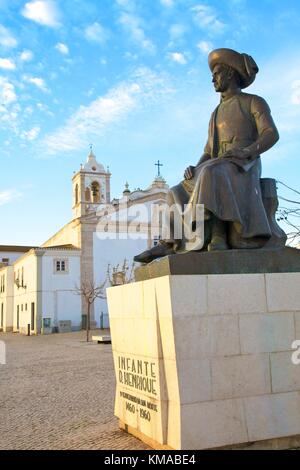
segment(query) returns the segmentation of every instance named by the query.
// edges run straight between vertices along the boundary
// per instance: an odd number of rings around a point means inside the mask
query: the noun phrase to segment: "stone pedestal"
[[[113,352],[117,384],[116,390],[115,413],[120,420],[120,426],[147,442],[154,448],[189,449],[206,449],[260,442],[263,449],[266,442],[300,435],[300,366],[292,363],[292,343],[300,337],[300,273],[279,273],[262,274],[194,274],[168,275],[107,289]]]

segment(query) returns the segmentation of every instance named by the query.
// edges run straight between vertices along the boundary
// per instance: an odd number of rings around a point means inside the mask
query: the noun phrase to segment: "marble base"
[[[115,404],[115,414],[127,430],[156,448],[188,449],[210,449],[237,446],[248,448],[250,444],[267,442],[300,435],[300,365],[292,364],[292,342],[300,338],[300,273],[271,273],[267,274],[185,275],[165,276],[107,289],[112,343],[117,384]]]
[[[300,435],[297,436],[278,438],[254,442],[250,442],[241,444],[227,446],[215,448],[211,448],[210,450],[285,450],[300,449]],[[119,428],[128,433],[147,444],[150,448],[151,447],[156,450],[176,450],[172,448],[165,445],[162,445],[156,441],[138,431],[138,430],[127,425],[120,420],[119,421]]]

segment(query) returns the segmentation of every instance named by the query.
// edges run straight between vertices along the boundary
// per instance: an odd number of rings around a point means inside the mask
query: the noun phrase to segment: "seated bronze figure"
[[[185,204],[203,204],[205,209],[204,215],[205,239],[202,249],[209,251],[283,246],[287,238],[276,222],[275,213],[278,206],[275,181],[270,179],[261,179],[261,154],[271,148],[279,140],[279,135],[271,115],[270,108],[264,99],[259,96],[241,92],[255,80],[258,68],[252,57],[229,49],[222,48],[210,52],[208,59],[215,91],[221,94],[220,103],[212,114],[209,125],[208,140],[202,156],[195,166],[189,166],[184,173],[184,180],[178,185],[170,189],[167,196],[167,202],[169,206],[177,205],[183,208]],[[184,240],[175,238],[171,220],[170,236],[160,241],[158,245],[136,256],[135,261],[147,263],[157,258],[185,250]]]

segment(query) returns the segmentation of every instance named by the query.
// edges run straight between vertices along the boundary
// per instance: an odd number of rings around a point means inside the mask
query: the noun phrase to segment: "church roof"
[[[24,253],[28,251],[34,247],[32,246],[26,246],[8,245],[0,245],[0,252],[11,252]]]
[[[0,252],[8,252],[25,253],[31,250],[32,249],[49,249],[47,248],[55,249],[72,250],[76,250],[79,248],[71,244],[64,244],[62,245],[57,245],[49,247],[37,246],[27,246],[7,245],[0,245]]]
[[[159,188],[168,189],[169,187],[166,182],[166,181],[161,175],[157,175],[154,180],[149,189],[154,188]]]
[[[64,244],[62,245],[45,246],[37,247],[34,249],[49,250],[79,250],[80,252],[80,248],[75,246],[76,245],[68,244]]]
[[[94,153],[93,152],[92,148],[91,147],[90,152],[87,158],[87,161],[83,167],[83,171],[94,172],[106,173],[104,166],[98,162]]]

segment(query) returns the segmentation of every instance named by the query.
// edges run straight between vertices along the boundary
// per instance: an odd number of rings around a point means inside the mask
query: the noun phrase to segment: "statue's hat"
[[[254,82],[257,72],[258,74],[259,69],[256,63],[252,57],[244,53],[239,53],[231,49],[225,48],[221,48],[213,50],[209,55],[208,60],[209,66],[212,72],[216,64],[225,64],[231,67],[238,72],[241,80],[241,88],[245,88]]]

